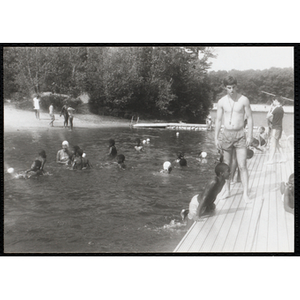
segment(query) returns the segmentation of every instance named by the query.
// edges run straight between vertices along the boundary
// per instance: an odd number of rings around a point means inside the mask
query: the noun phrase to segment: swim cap
[[[13,173],[14,172],[14,168],[10,168],[6,171],[9,173]]]
[[[204,158],[208,155],[207,154],[206,152],[202,152],[201,155],[202,158]]]
[[[171,166],[171,163],[169,161],[165,161],[167,162],[164,162],[163,167],[164,170],[168,170]]]
[[[151,142],[150,141],[150,138],[147,138],[147,143]]]
[[[62,144],[62,146],[67,145],[65,146],[69,147],[69,145],[68,141],[63,141]]]
[[[146,140],[143,140],[143,144],[147,143],[146,142]]]

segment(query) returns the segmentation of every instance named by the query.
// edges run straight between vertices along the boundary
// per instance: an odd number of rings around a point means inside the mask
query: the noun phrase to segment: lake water
[[[192,196],[202,191],[206,182],[214,173],[215,161],[218,156],[213,143],[214,139],[213,132],[180,131],[178,138],[175,131],[159,129],[148,130],[125,127],[120,128],[98,129],[76,128],[72,132],[60,127],[45,129],[6,133],[4,139],[4,168],[13,167],[16,172],[28,169],[41,148],[48,154],[45,169],[52,176],[41,176],[37,179],[16,179],[6,172],[4,179],[4,252],[9,253],[125,253],[172,252],[186,232],[186,228],[180,222],[180,210],[187,207]],[[57,151],[61,148],[62,140],[68,140],[71,146],[78,145],[85,151],[94,168],[89,170],[71,171],[65,166],[57,165],[55,161]],[[126,158],[126,170],[122,170],[114,163],[107,160],[109,138],[115,138],[118,154],[123,153]],[[184,151],[188,164],[187,168],[174,167],[170,175],[159,173],[165,160],[175,161],[177,151]],[[150,144],[144,145],[145,151],[140,153],[134,149],[135,141],[138,137],[142,140],[150,137]],[[208,152],[207,163],[201,163],[196,159],[200,150]]]
[[[95,129],[75,128],[73,132],[60,127],[45,129],[38,129],[34,131],[22,131],[4,134],[4,168],[14,167],[16,172],[28,169],[41,148],[47,151],[47,160],[45,170],[53,175],[28,180],[16,179],[6,172],[4,176],[4,252],[9,253],[139,253],[172,252],[187,231],[180,221],[180,210],[187,208],[192,196],[202,191],[207,181],[214,173],[215,161],[218,157],[214,144],[214,132],[181,131],[178,138],[175,131],[160,129],[132,129],[128,127]],[[72,171],[63,166],[55,164],[56,154],[63,140],[68,140],[71,146],[78,145],[85,151],[94,168],[89,170]],[[118,152],[126,156],[126,170],[119,169],[113,162],[107,160],[109,138],[115,139]],[[164,161],[175,161],[177,151],[184,151],[188,164],[187,168],[175,167],[170,174],[160,174]],[[287,136],[294,133],[294,123],[293,114],[285,114],[283,126]],[[150,143],[144,146],[145,151],[141,153],[135,151],[134,147],[136,138],[145,139],[150,138]],[[254,126],[265,125],[265,113],[254,113]],[[200,150],[208,152],[207,163],[201,163],[196,159]]]

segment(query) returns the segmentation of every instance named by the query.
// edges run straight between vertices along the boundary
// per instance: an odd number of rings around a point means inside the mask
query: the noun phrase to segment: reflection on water
[[[192,196],[202,190],[208,178],[213,175],[217,154],[213,142],[213,132],[200,132],[182,131],[178,138],[176,132],[167,130],[139,130],[127,128],[95,129],[77,129],[72,132],[59,128],[52,130],[9,133],[5,134],[4,155],[5,168],[12,167],[18,172],[29,168],[40,149],[45,149],[47,154],[47,162],[44,169],[53,176],[42,176],[37,179],[23,180],[12,179],[11,175],[6,173],[4,180],[5,196],[4,209],[4,252],[25,253],[123,253],[172,252],[185,233],[185,227],[180,224],[180,210],[187,207]],[[94,168],[89,170],[72,171],[55,163],[56,155],[63,140],[69,140],[70,146],[78,145],[85,151]],[[114,138],[118,152],[125,155],[126,170],[119,169],[116,164],[107,160],[109,138]],[[175,161],[178,151],[184,152],[189,167],[182,169],[176,166],[169,175],[160,173],[164,160]],[[150,138],[150,144],[144,145],[144,152],[138,152],[134,149],[136,137],[143,139]],[[208,155],[206,164],[196,161],[199,151],[206,151]]]

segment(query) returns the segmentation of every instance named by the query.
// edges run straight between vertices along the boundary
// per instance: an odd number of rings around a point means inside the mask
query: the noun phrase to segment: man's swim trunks
[[[221,140],[222,150],[230,150],[234,147],[235,148],[246,148],[246,138],[245,134],[244,129],[242,129],[238,131],[231,131],[224,129]]]

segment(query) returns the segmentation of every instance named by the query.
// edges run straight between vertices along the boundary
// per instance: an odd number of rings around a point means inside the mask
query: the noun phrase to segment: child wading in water
[[[224,163],[218,163],[215,169],[216,176],[208,182],[202,195],[196,194],[191,200],[189,206],[189,210],[185,209],[181,211],[181,216],[183,220],[187,219],[187,226],[190,227],[193,223],[193,222],[198,220],[205,212],[209,212],[214,210],[215,206],[214,202],[217,196],[220,192],[225,184],[225,180],[229,179],[230,173],[230,169],[228,165]]]
[[[39,152],[39,156],[33,162],[30,168],[23,173],[17,174],[16,177],[19,178],[24,178],[26,179],[35,176],[43,175],[44,171],[43,169],[46,162],[46,153],[43,149]]]

